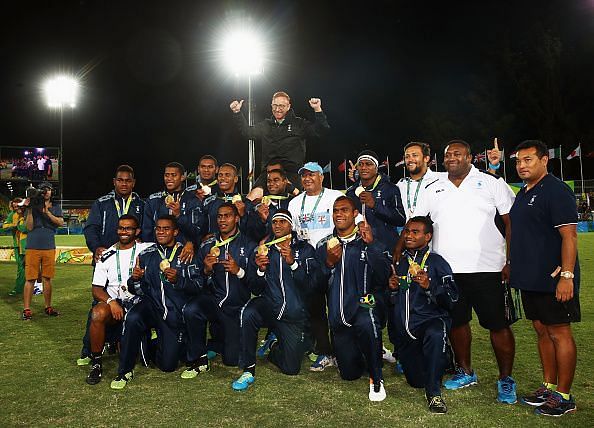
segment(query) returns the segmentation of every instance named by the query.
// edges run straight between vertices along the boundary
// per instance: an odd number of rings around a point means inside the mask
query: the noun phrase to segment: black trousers
[[[329,329],[327,312],[326,293],[315,290],[309,293],[306,298],[307,309],[309,316],[307,327],[307,333],[311,342],[313,342],[313,349],[316,354],[321,355],[332,355],[333,353],[329,337]]]
[[[224,364],[230,366],[237,366],[239,359],[239,337],[240,323],[239,318],[240,310],[229,310],[220,308],[213,295],[205,294],[196,297],[186,304],[183,310],[183,315],[188,332],[187,343],[188,348],[187,359],[190,363],[207,354],[207,324],[216,322],[216,342],[212,342],[208,345],[213,351],[220,353]]]
[[[351,327],[341,326],[332,329],[334,348],[340,374],[343,380],[355,380],[360,378],[363,374],[366,368],[375,384],[383,379],[382,372],[382,363],[381,334],[380,324],[373,312],[373,309],[369,309],[360,307],[357,312],[354,318],[350,321]]]
[[[294,375],[299,373],[305,349],[304,332],[304,321],[292,321],[277,320],[268,301],[263,297],[255,297],[248,302],[241,311],[240,326],[240,354],[239,365],[243,370],[256,364],[256,351],[259,330],[264,327],[268,327],[276,336],[278,340],[277,344],[273,346],[268,356],[269,360],[280,369],[283,374]]]
[[[425,323],[420,327],[410,333],[417,339],[410,337],[404,330],[397,336],[394,344],[398,352],[399,358],[402,365],[407,382],[414,388],[424,388],[428,396],[440,395],[442,377],[449,363],[447,354],[448,344],[449,321],[438,318]]]
[[[149,351],[141,348],[141,344],[151,328],[155,328],[157,335],[156,348],[153,360],[159,369],[165,372],[171,372],[178,368],[180,359],[184,356],[185,348],[183,328],[171,328],[162,318],[162,314],[158,313],[150,302],[145,300],[134,305],[126,314],[124,320],[121,339],[120,360],[118,372],[121,376],[133,369],[139,352],[145,352]]]

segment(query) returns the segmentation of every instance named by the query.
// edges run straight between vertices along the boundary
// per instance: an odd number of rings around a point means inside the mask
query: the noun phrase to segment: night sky
[[[81,76],[83,86],[77,109],[64,112],[65,195],[67,199],[93,199],[109,190],[115,166],[129,162],[137,172],[137,191],[144,196],[161,188],[163,164],[176,160],[193,170],[200,155],[210,152],[219,159],[247,167],[247,143],[232,125],[228,104],[235,98],[247,98],[247,80],[235,78],[223,69],[216,50],[222,34],[236,22],[248,22],[260,30],[268,47],[264,73],[253,80],[256,120],[270,116],[270,94],[283,89],[291,95],[296,115],[314,118],[306,99],[319,96],[333,131],[325,140],[310,141],[307,158],[325,164],[331,159],[335,167],[347,156],[353,159],[362,148],[375,149],[382,158],[389,154],[392,165],[402,157],[402,147],[411,140],[428,141],[434,150],[441,150],[450,138],[464,138],[478,152],[491,145],[492,137],[500,137],[508,153],[523,139],[540,138],[551,147],[563,146],[564,157],[581,142],[584,154],[594,151],[594,0],[534,1],[439,1],[354,2],[296,1],[262,2],[51,1],[17,2],[3,11],[1,102],[2,144],[37,147],[59,145],[59,116],[44,105],[40,90],[44,78],[62,70]],[[565,179],[579,179],[579,160],[564,161]],[[593,178],[594,158],[583,157],[585,178]],[[558,174],[558,160],[551,160],[551,169]],[[342,176],[336,171],[334,179],[342,184]],[[513,167],[510,161],[508,168],[511,182]]]

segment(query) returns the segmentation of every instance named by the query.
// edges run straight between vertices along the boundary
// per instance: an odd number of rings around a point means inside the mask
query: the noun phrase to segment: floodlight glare
[[[46,81],[44,85],[44,90],[48,106],[52,108],[60,108],[67,107],[74,108],[76,105],[77,95],[78,97],[79,83],[75,78],[63,75],[57,76]]]
[[[260,40],[256,34],[249,31],[245,30],[232,33],[224,40],[223,47],[224,62],[229,70],[237,75],[253,75],[262,73],[263,69],[263,46]]]

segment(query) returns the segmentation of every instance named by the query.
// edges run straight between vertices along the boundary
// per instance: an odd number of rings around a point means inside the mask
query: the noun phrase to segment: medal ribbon
[[[157,245],[157,249],[162,259],[163,260],[167,259],[170,263],[176,255],[177,249],[182,245],[178,242],[177,241],[169,257],[166,256],[166,247],[164,252],[161,251]]]
[[[430,253],[430,252],[429,248],[424,255],[421,261],[420,265],[421,269],[424,269],[425,265],[426,262]],[[407,259],[409,264],[409,266],[413,263],[415,263],[416,262],[407,255]],[[407,277],[407,281],[410,285],[411,281],[410,276],[407,273],[406,279]]]
[[[277,243],[282,242],[288,239],[293,235],[290,234],[288,234],[280,238],[278,238],[274,240],[264,244],[265,246],[269,247]]]
[[[310,211],[310,216],[315,213],[318,205],[324,193],[325,188],[322,188],[322,190],[316,201],[314,206],[311,212]],[[307,195],[304,193],[301,206],[300,218],[301,222],[304,222],[304,210],[305,200]]]
[[[338,236],[339,240],[344,241],[345,241],[351,238],[356,235],[359,231],[359,230],[358,226],[355,226],[355,227],[351,233],[347,236],[343,237]]]
[[[114,198],[116,209],[118,213],[118,217],[120,217],[123,215],[127,214],[132,200],[132,195],[130,195],[127,200],[124,204],[122,209],[117,199],[117,196],[115,197]]]
[[[124,284],[122,284],[122,279],[119,252],[120,251],[119,246],[119,244],[116,248],[116,264],[117,270],[118,282],[120,286]],[[129,271],[128,272],[130,277],[132,275],[135,259],[136,246],[136,242],[133,246],[133,248],[130,259],[129,267]]]
[[[378,184],[381,179],[381,176],[378,174],[374,183],[371,189],[367,190],[367,189],[364,191],[372,192],[376,188]]]
[[[239,230],[236,234],[220,242],[218,241],[216,241],[215,246],[214,244],[213,248],[217,247],[221,247],[231,242],[235,239],[240,235],[240,234]]]

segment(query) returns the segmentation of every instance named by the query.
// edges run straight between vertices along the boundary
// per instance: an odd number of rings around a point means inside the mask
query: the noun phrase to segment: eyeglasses
[[[132,232],[136,230],[136,227],[128,226],[129,227],[118,226],[117,230],[123,232]]]
[[[275,110],[283,110],[287,108],[289,106],[285,104],[271,104],[272,109]]]

